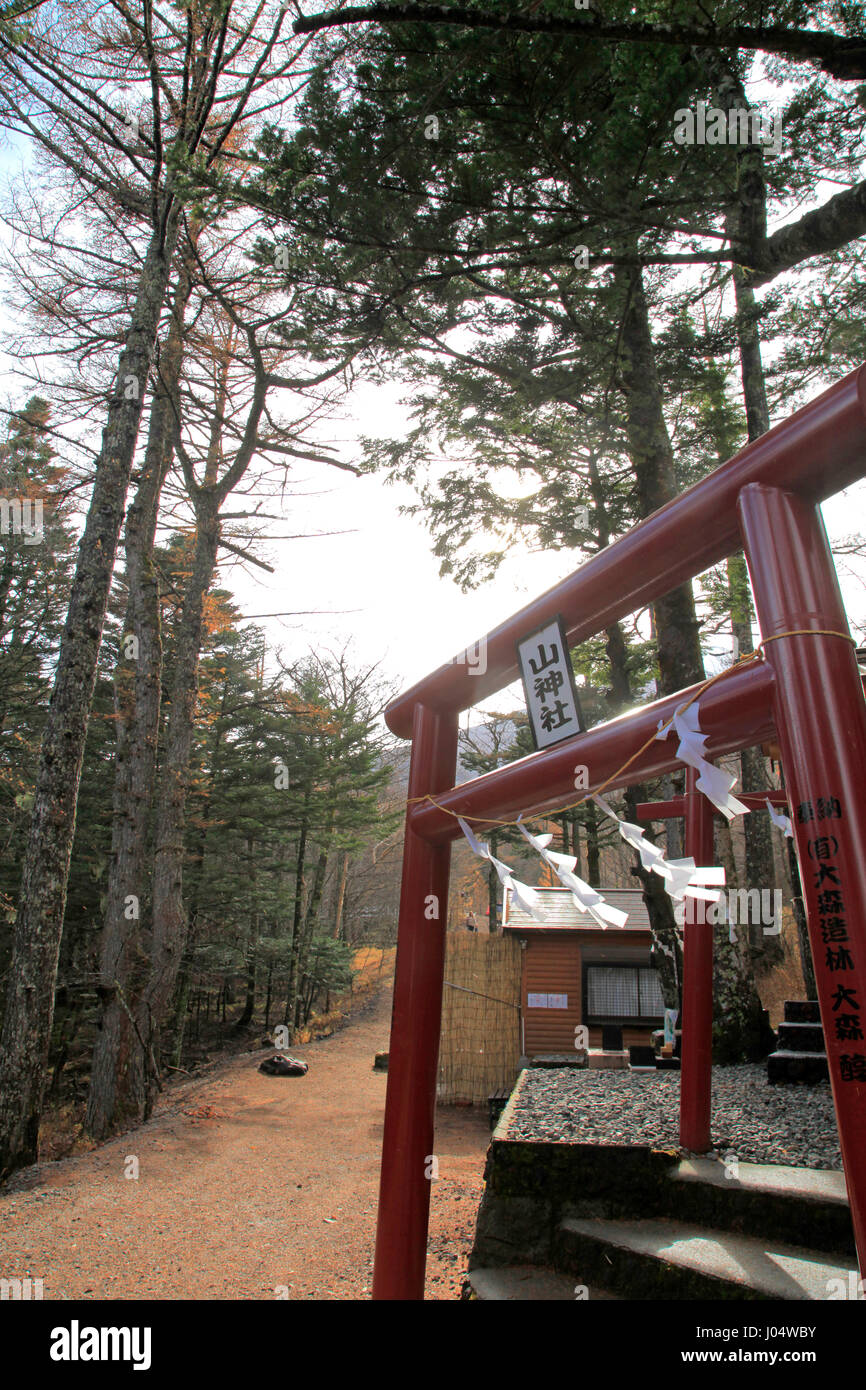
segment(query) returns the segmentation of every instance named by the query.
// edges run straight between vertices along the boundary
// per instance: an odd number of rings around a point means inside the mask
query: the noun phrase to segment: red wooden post
[[[706,920],[706,902],[686,898],[685,903],[680,1128],[680,1141],[683,1147],[696,1152],[705,1152],[711,1147],[710,1131],[713,997],[713,925]],[[692,767],[686,770],[685,807],[685,855],[693,857],[697,866],[712,865],[714,856],[713,805],[695,787],[698,774]]]
[[[397,958],[391,1028],[373,1289],[373,1299],[423,1299],[433,1146],[435,1104],[442,1001],[451,843],[433,846],[412,831],[413,804],[408,805],[399,918]],[[457,715],[441,715],[419,704],[415,712],[408,794],[409,800],[451,787],[456,775]]]
[[[739,512],[766,657],[775,674],[774,695],[777,728],[790,803],[844,1168],[861,1269],[866,1274],[866,852],[866,704],[851,642],[832,635],[788,635],[767,642],[776,635],[801,631],[849,632],[823,523],[816,507],[783,490],[752,483],[740,495]]]
[[[685,816],[685,801],[683,797],[673,797],[665,801],[637,803],[635,819],[649,821]],[[765,803],[769,800],[770,804],[777,807],[788,807],[787,792],[768,788],[765,792],[749,793],[737,792],[737,799],[751,809],[765,810]]]

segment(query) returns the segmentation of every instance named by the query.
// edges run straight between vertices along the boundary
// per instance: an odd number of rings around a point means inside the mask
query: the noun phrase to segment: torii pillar
[[[842,1156],[861,1271],[866,1274],[866,792],[866,703],[830,549],[818,507],[785,490],[752,483],[740,492],[738,510],[766,658],[774,673],[774,713],[789,797]]]

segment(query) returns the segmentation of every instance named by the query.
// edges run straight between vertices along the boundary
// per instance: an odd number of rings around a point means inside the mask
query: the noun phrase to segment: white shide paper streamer
[[[532,888],[515,879],[510,868],[492,854],[487,843],[479,841],[469,826],[462,818],[458,817],[458,822],[470,847],[477,856],[490,862],[496,871],[504,888],[510,888],[516,903],[535,920],[545,923],[549,920],[542,907],[539,894]]]
[[[788,837],[793,838],[793,833],[792,822],[788,816],[776,811],[768,798],[766,802],[768,812],[772,823]]]
[[[555,852],[548,848],[553,837],[548,833],[533,837],[518,819],[518,827],[526,839],[565,887],[569,889],[577,907],[591,916],[601,928],[606,930],[608,926],[622,927],[628,919],[628,914],[608,905],[598,892],[574,873],[577,862],[576,857]]]
[[[698,705],[694,704],[683,710],[676,712],[671,725],[660,723],[656,739],[665,740],[673,728],[680,740],[676,757],[701,773],[695,785],[728,820],[749,812],[749,808],[730,794],[737,779],[707,761],[704,755],[707,736],[700,731]]]
[[[721,894],[716,887],[700,885],[725,885],[725,869],[720,867],[697,867],[692,857],[667,861],[662,850],[645,839],[645,831],[640,827],[620,819],[608,802],[602,796],[594,795],[592,799],[617,825],[622,838],[639,854],[643,869],[654,872],[664,880],[667,893],[677,902],[687,897],[718,904]]]

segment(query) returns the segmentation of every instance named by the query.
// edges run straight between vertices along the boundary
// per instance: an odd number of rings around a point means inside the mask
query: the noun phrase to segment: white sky
[[[574,556],[566,552],[539,554],[516,553],[504,562],[495,581],[464,595],[450,579],[440,579],[430,537],[421,518],[400,515],[399,507],[415,501],[414,491],[406,485],[386,485],[381,476],[369,475],[360,478],[326,467],[301,465],[304,478],[322,489],[322,496],[287,499],[284,522],[271,525],[272,533],[344,529],[350,534],[302,541],[275,542],[260,553],[279,570],[274,576],[239,566],[223,567],[226,585],[234,591],[243,612],[252,614],[311,609],[356,611],[263,621],[271,643],[282,648],[285,656],[301,656],[310,646],[340,648],[349,637],[360,662],[382,659],[384,674],[406,687],[452,657],[574,568]],[[356,388],[354,422],[358,434],[399,434],[407,412],[397,404],[401,389],[367,387]],[[340,454],[352,461],[351,440]]]
[[[284,522],[271,525],[273,533],[347,529],[351,534],[310,540],[276,542],[259,553],[278,568],[274,576],[239,565],[223,566],[224,583],[235,593],[243,613],[255,614],[308,609],[357,611],[263,620],[270,644],[281,649],[285,659],[303,655],[310,647],[340,649],[349,637],[360,664],[382,659],[382,672],[404,688],[416,682],[574,570],[576,556],[566,551],[531,554],[517,551],[504,562],[495,580],[465,595],[450,578],[440,579],[430,537],[421,518],[401,516],[398,509],[416,498],[411,487],[386,485],[380,476],[355,477],[333,469],[304,466],[304,477],[328,494],[287,501]],[[358,388],[355,421],[358,434],[398,434],[406,412],[397,404],[400,388]],[[824,505],[830,539],[866,526],[866,486],[860,484]],[[852,621],[866,617],[864,578],[840,573]],[[524,702],[519,685],[485,702],[485,709],[508,709]],[[352,459],[351,447],[342,456]]]

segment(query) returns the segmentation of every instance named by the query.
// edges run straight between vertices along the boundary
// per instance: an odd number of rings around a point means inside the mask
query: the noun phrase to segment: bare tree
[[[6,128],[35,142],[54,164],[79,182],[82,198],[101,197],[140,226],[141,262],[109,396],[106,417],[42,749],[22,881],[0,1054],[0,1176],[35,1159],[53,1012],[53,1000],[82,761],[99,648],[143,406],[178,239],[185,173],[193,163],[211,168],[241,120],[266,104],[264,84],[288,73],[300,49],[277,49],[284,13],[265,21],[262,6],[217,0],[194,0],[179,13],[169,6],[112,0],[107,7],[60,1],[45,18],[40,13],[23,35],[0,32],[1,121]],[[134,113],[146,107],[146,122]]]
[[[140,637],[148,645],[150,674],[132,742],[137,758],[117,796],[117,813],[122,815],[130,775],[137,777],[132,803],[126,802],[128,850],[114,857],[103,941],[100,987],[105,1013],[95,1053],[87,1120],[89,1132],[103,1135],[118,1118],[147,1114],[159,1084],[159,1047],[161,1027],[169,1014],[188,931],[183,879],[186,802],[206,599],[222,549],[268,569],[251,547],[255,537],[237,522],[255,522],[257,513],[221,515],[227,500],[252,471],[260,485],[282,488],[292,461],[302,459],[350,469],[328,447],[311,443],[318,423],[330,412],[345,364],[290,377],[281,374],[288,357],[274,325],[283,322],[287,306],[272,307],[273,291],[261,269],[239,260],[235,249],[239,228],[232,225],[196,239],[192,270],[196,285],[177,397],[167,401],[166,421],[171,420],[171,443],[180,465],[182,495],[192,514],[191,549],[176,627],[162,762],[154,813],[154,849],[150,930],[142,932],[139,917],[146,826],[142,812],[152,776],[158,697],[153,684],[161,656],[152,598],[148,600]],[[298,413],[288,419],[278,416],[270,397],[279,386],[293,393]],[[132,893],[137,901],[133,916],[125,906]],[[241,244],[250,244],[253,230],[246,226]]]

